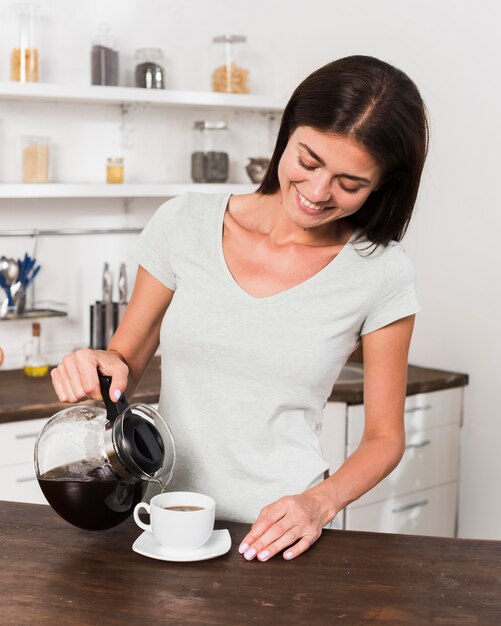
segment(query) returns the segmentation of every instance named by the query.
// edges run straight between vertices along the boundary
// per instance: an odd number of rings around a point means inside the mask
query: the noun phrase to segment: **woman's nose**
[[[312,183],[309,191],[310,195],[309,200],[316,203],[321,203],[330,201],[332,197],[332,181],[330,175],[327,173],[320,172],[312,179]]]

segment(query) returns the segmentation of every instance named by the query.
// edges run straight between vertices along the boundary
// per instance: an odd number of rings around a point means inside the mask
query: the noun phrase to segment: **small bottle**
[[[106,182],[110,184],[119,184],[123,183],[124,179],[124,159],[120,157],[110,157],[107,159],[106,178]]]
[[[119,70],[119,55],[116,43],[111,34],[111,29],[109,24],[100,24],[98,33],[93,43],[91,50],[91,85],[118,86]]]
[[[38,82],[39,78],[39,56],[35,41],[35,27],[37,18],[36,14],[38,8],[37,4],[26,2],[15,4],[11,6],[17,18],[17,39],[11,52],[11,80],[22,82]]]
[[[32,325],[32,340],[25,344],[25,364],[23,369],[25,374],[30,377],[40,377],[44,376],[48,373],[49,369],[48,359],[41,353],[40,346],[40,336],[41,328],[40,323],[34,322]]]
[[[213,38],[212,52],[213,58],[212,85],[212,90],[216,92],[236,93],[240,93],[244,94],[249,93],[249,73],[246,55],[247,49],[246,44],[247,40],[245,36],[226,34]]]
[[[50,159],[50,138],[46,137],[32,136],[25,136],[23,139],[23,170],[22,181],[25,183],[45,183],[49,182]]]
[[[158,89],[165,89],[164,68],[164,58],[162,50],[157,48],[142,48],[136,50],[135,58],[136,62],[135,73],[135,84],[137,88]]]

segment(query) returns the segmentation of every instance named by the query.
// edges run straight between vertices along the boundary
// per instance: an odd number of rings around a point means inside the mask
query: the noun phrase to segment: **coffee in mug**
[[[170,510],[177,511],[185,512],[197,510],[202,510],[206,507],[193,506],[187,505],[180,505],[176,506],[163,506],[162,508],[166,510]]]
[[[144,530],[151,533],[162,547],[172,550],[190,550],[195,549],[205,544],[212,534],[215,520],[215,501],[208,496],[192,492],[171,492],[159,494],[153,497],[149,504],[144,502],[137,504],[134,510],[134,519],[137,525]],[[144,524],[139,518],[139,512],[142,508],[150,514],[150,524]]]

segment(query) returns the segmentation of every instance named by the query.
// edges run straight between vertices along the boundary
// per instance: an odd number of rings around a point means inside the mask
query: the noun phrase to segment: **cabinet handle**
[[[37,432],[31,432],[33,433],[29,433],[17,434],[15,435],[15,439],[19,440],[24,439],[35,438],[37,437],[39,433]]]
[[[22,483],[35,481],[37,477],[33,476],[29,476],[27,477],[17,478],[16,481],[18,483]]]
[[[426,411],[431,409],[433,405],[428,404],[426,405],[407,408],[404,411],[404,413],[414,413],[418,411]]]
[[[426,446],[430,444],[432,442],[429,440],[424,440],[420,442],[407,444],[405,447],[405,449],[410,449],[421,448]]]
[[[396,508],[392,510],[392,513],[398,513],[412,509],[424,506],[428,504],[428,500],[425,499],[420,501],[401,506]]]

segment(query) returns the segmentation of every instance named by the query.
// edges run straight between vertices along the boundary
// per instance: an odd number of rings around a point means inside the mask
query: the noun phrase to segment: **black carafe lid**
[[[118,417],[121,424],[113,428],[114,437],[113,444],[117,455],[126,470],[133,476],[140,478],[153,477],[157,471],[161,469],[164,463],[165,447],[162,438],[155,425],[140,415],[133,412],[123,394],[115,404],[110,397],[111,377],[98,373],[101,392],[107,412],[107,419],[113,423]]]

